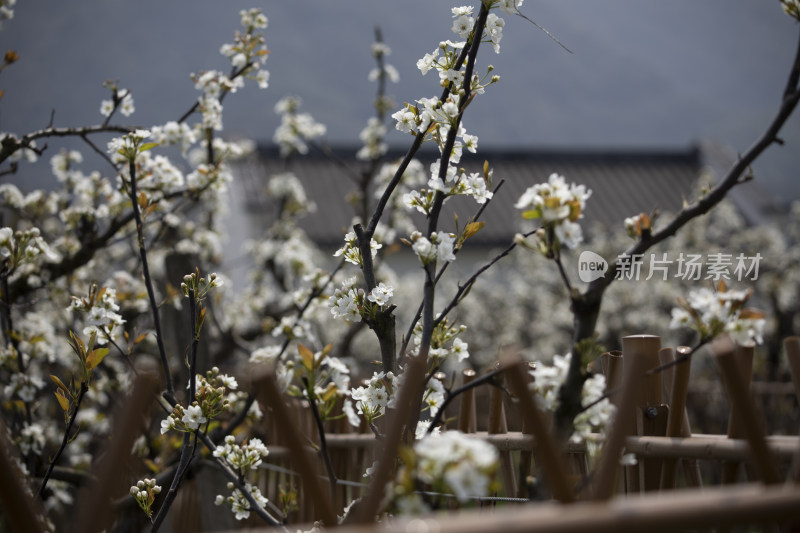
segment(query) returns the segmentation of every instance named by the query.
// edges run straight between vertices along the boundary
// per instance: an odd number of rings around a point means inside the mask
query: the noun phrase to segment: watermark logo
[[[586,250],[581,253],[579,257],[579,265],[578,272],[580,280],[586,283],[590,283],[604,276],[608,269],[608,262],[601,256],[594,252]]]
[[[737,254],[721,253],[694,254],[681,252],[675,258],[666,253],[637,254],[633,255],[623,254],[617,256],[614,265],[614,279],[634,281],[656,279],[667,280],[671,278],[692,281],[711,280],[715,282],[723,280],[758,280],[759,268],[763,257],[760,253],[750,256],[741,253]],[[579,255],[578,273],[581,281],[589,283],[604,276],[610,267],[603,257],[591,251],[584,251]]]

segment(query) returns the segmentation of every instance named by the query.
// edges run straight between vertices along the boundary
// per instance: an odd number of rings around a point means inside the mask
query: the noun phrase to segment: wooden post
[[[678,348],[678,356],[681,360],[672,370],[672,377],[669,398],[670,407],[666,433],[666,437],[687,437],[691,436],[686,408],[686,403],[691,366],[691,361],[688,357],[691,353],[691,348],[684,346]],[[674,489],[677,476],[677,468],[679,461],[669,459],[664,461],[662,469],[661,490]],[[699,480],[698,466],[696,460],[680,460],[684,467],[684,473],[688,484],[698,486]],[[668,364],[675,360],[674,354],[671,349],[664,349],[659,352],[662,364]]]
[[[749,394],[752,377],[754,350],[754,346],[745,346],[737,345],[734,354],[734,358],[737,365],[744,384]],[[739,439],[744,438],[742,423],[738,418],[737,414],[734,410],[732,405],[729,405],[729,416],[727,434],[728,438],[735,439]],[[737,481],[740,462],[736,461],[727,461],[723,463],[722,484],[731,484]]]
[[[488,424],[488,434],[504,434],[508,432],[506,414],[503,401],[504,389],[494,386],[490,388],[490,410]],[[510,451],[500,451],[499,454],[505,492],[506,497],[511,497],[517,493],[513,464]]]
[[[735,344],[727,337],[722,337],[715,340],[712,346],[718,364],[721,371],[728,398],[734,413],[742,423],[742,430],[751,448],[753,463],[757,473],[763,482],[767,484],[775,484],[783,482],[776,463],[766,443],[763,427],[757,417],[749,391],[741,374],[739,365],[734,358]]]
[[[528,479],[531,473],[531,469],[533,457],[532,451],[528,450],[520,450],[519,476],[518,481],[517,497],[526,497],[531,498],[532,495],[527,494]],[[533,429],[530,422],[527,417],[522,416],[521,433],[524,435],[533,435]],[[530,372],[536,368],[536,362],[527,362],[527,371],[528,384],[532,383],[534,379]]]
[[[665,435],[668,410],[663,404],[661,374],[645,372],[640,379],[633,403],[621,406],[623,415],[629,418],[629,434],[659,436]],[[622,338],[624,365],[627,367],[632,358],[643,360],[645,371],[660,367],[659,352],[661,346],[660,337],[652,335],[633,335]],[[660,483],[662,461],[658,460],[648,460],[639,465],[626,467],[626,476],[629,493],[658,490]]]
[[[622,407],[617,414],[604,444],[602,454],[596,471],[594,489],[594,500],[607,500],[612,497],[619,468],[619,462],[626,438],[631,432],[631,412],[624,407],[633,406],[639,394],[639,389],[644,371],[648,368],[646,359],[641,357],[631,357],[625,362],[619,403]]]
[[[476,408],[474,398],[474,388],[470,388],[461,394],[461,404],[459,413],[458,430],[464,433],[474,433],[477,429],[477,423]],[[476,372],[472,369],[465,369],[462,373],[464,386],[474,380],[476,376]]]

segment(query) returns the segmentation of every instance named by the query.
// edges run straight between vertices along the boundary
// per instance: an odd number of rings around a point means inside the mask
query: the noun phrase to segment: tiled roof
[[[508,242],[520,228],[520,212],[512,206],[527,187],[546,180],[552,172],[564,175],[567,181],[586,185],[592,192],[582,225],[589,234],[596,222],[621,226],[625,217],[659,208],[660,212],[680,210],[684,199],[691,196],[704,165],[702,150],[695,145],[683,150],[551,150],[501,151],[482,150],[475,156],[465,153],[460,165],[469,170],[478,171],[486,159],[494,170],[493,178],[495,186],[503,178],[505,182],[481,217],[487,225],[470,243],[491,245]],[[323,245],[339,244],[351,222],[355,210],[345,201],[346,195],[356,189],[354,178],[366,164],[355,160],[356,149],[337,149],[332,151],[334,158],[318,153],[295,158],[288,167],[273,148],[264,148],[253,158],[238,165],[236,172],[246,193],[247,207],[263,223],[269,223],[274,207],[262,192],[270,175],[290,170],[301,180],[309,197],[317,204],[317,211],[304,219],[302,225],[312,239]],[[457,210],[462,226],[480,207],[472,199],[455,197],[448,200],[440,220],[442,229],[452,229],[453,209]],[[418,157],[426,167],[438,154],[426,153]],[[387,160],[403,157],[401,152],[387,154]]]

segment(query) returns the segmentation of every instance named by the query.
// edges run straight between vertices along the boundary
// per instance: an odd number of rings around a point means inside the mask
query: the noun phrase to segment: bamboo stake
[[[625,408],[633,405],[639,393],[640,380],[648,366],[645,358],[641,357],[626,358],[622,381],[622,391],[620,396],[619,405],[623,407],[618,411],[607,437],[596,473],[595,479],[594,500],[606,500],[611,498],[615,484],[616,476],[622,451],[625,444],[625,438],[630,433],[631,425],[631,420]]]
[[[620,390],[622,385],[623,363],[622,352],[618,351],[605,352],[601,357],[601,360],[604,374],[606,378],[606,391]],[[613,394],[610,398],[611,403],[619,409],[620,394]]]
[[[734,358],[735,346],[728,337],[722,337],[715,340],[711,346],[722,374],[729,401],[742,424],[742,431],[751,447],[753,463],[757,473],[763,482],[767,484],[774,484],[781,483],[782,479],[774,459],[766,443],[764,432],[755,412],[746,384],[741,374],[739,365]]]
[[[498,387],[490,387],[490,411],[488,423],[488,434],[504,434],[508,432],[505,408],[503,402],[504,390]],[[512,498],[517,492],[515,476],[510,452],[506,451],[500,451],[500,459],[505,495]],[[502,375],[498,378],[503,379]]]
[[[688,424],[686,409],[686,402],[691,365],[691,361],[687,358],[678,363],[675,367],[669,367],[672,378],[669,396],[670,407],[666,433],[666,437],[688,436],[683,434],[684,421]],[[674,459],[668,459],[663,464],[661,483],[661,490],[673,489],[676,481],[678,461]],[[669,349],[664,349],[659,354],[662,359],[662,364],[670,363],[675,359],[673,351]],[[678,347],[679,358],[685,356],[691,348],[685,347]]]
[[[752,397],[749,392],[752,379],[753,362],[754,352],[754,346],[743,346],[737,345],[735,350],[734,357],[737,364],[744,383],[748,391],[748,396]],[[729,438],[743,438],[742,424],[732,406],[729,406],[729,414],[727,434]],[[723,484],[730,484],[736,482],[740,465],[739,461],[728,461],[723,464],[722,481]]]
[[[663,424],[661,430],[652,424],[645,424],[648,420],[649,408],[658,408],[662,403],[662,381],[660,373],[645,373],[639,380],[635,398],[631,404],[622,404],[623,414],[629,418],[631,426],[628,434],[663,434]],[[661,346],[660,337],[652,335],[633,335],[622,338],[623,366],[628,366],[632,358],[642,360],[646,369],[657,368],[660,364],[658,353]],[[636,493],[646,490],[657,490],[660,483],[661,462],[650,460],[637,465],[625,467],[627,487],[629,493]]]
[[[472,388],[463,392],[461,396],[461,404],[459,413],[458,430],[464,433],[471,433],[477,431],[477,418],[474,397],[475,390]],[[463,380],[463,384],[466,385],[474,380],[476,376],[476,372],[472,369],[466,369],[462,371]]]
[[[519,480],[517,492],[517,497],[531,497],[527,490],[528,481],[531,471],[533,456],[532,451],[524,450],[520,450],[519,476]],[[522,417],[522,435],[532,435],[533,431],[527,417]],[[532,383],[534,379],[530,372],[536,368],[536,362],[528,362],[526,376],[528,380],[528,384]]]
[[[527,366],[523,366],[523,362],[517,354],[506,353],[501,355],[501,365],[507,369],[505,373],[510,387],[520,402],[520,408],[522,416],[527,419],[530,428],[536,439],[537,465],[541,465],[546,479],[554,498],[564,503],[573,502],[575,498],[572,490],[568,483],[568,473],[563,454],[558,448],[533,397],[528,388]]]

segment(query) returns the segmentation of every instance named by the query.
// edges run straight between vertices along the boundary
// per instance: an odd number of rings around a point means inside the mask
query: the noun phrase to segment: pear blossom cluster
[[[301,216],[315,212],[317,208],[316,204],[309,198],[302,184],[295,174],[288,172],[272,175],[268,182],[265,192],[270,196],[278,200],[281,205],[281,217],[296,217]]]
[[[41,454],[47,441],[44,429],[41,424],[35,422],[24,425],[20,433],[16,439],[16,443],[20,450],[23,456],[27,456],[31,454]]]
[[[189,297],[191,291],[193,292],[195,299],[200,300],[204,299],[213,288],[221,287],[224,283],[223,279],[215,273],[211,273],[204,277],[200,276],[198,272],[184,276],[181,286],[181,290],[185,297]]]
[[[446,431],[439,434],[426,436],[415,443],[413,447],[413,454],[406,459],[405,464],[399,470],[390,494],[392,508],[399,514],[421,514],[432,511],[437,502],[432,501],[433,496],[425,496],[418,491],[421,486],[434,493],[453,494],[460,503],[467,503],[470,499],[487,496],[495,484],[495,476],[499,466],[499,454],[493,446],[479,439],[471,437],[458,431]]]
[[[577,221],[582,218],[586,201],[591,195],[591,190],[587,190],[584,185],[567,184],[565,177],[553,172],[549,177],[547,182],[534,185],[528,188],[520,197],[514,206],[518,209],[522,209],[524,218],[541,220],[546,230],[553,229],[554,239],[546,237],[548,250],[553,246],[557,247],[562,244],[571,249],[575,248],[584,240],[581,228]]]
[[[652,231],[652,224],[653,222],[650,216],[645,213],[640,213],[639,215],[628,217],[624,220],[624,224],[627,234],[634,239],[638,239]]]
[[[371,378],[362,386],[351,389],[350,396],[356,408],[358,414],[364,416],[368,423],[372,423],[376,419],[383,415],[388,404],[397,385],[395,383],[396,377],[393,373],[375,372]],[[352,425],[356,426],[359,424],[353,422],[359,420],[356,418],[348,417]]]
[[[33,275],[36,263],[43,260],[50,262],[56,262],[60,260],[60,255],[53,250],[42,237],[39,228],[35,227],[25,230],[15,230],[9,227],[1,227],[0,232],[0,259],[5,263],[5,267],[10,274],[19,269],[18,275]]]
[[[467,41],[452,42],[448,40],[440,43],[436,49],[418,61],[417,66],[424,76],[432,69],[438,71],[441,85],[451,89],[443,101],[439,97],[421,98],[414,104],[407,104],[392,115],[397,130],[415,135],[423,135],[435,142],[448,163],[445,167],[443,158],[433,163],[427,189],[406,193],[402,198],[407,207],[429,214],[436,194],[441,193],[447,197],[455,195],[470,195],[479,203],[483,204],[493,196],[489,186],[489,174],[466,174],[455,166],[459,163],[464,149],[473,153],[477,151],[478,137],[467,133],[460,116],[469,98],[485,92],[486,86],[499,80],[498,76],[491,76],[488,82],[484,81],[494,67],[489,66],[483,80],[476,72],[466,85],[463,70],[464,66],[459,57]],[[454,21],[451,29],[462,39],[469,39],[475,22],[471,7],[452,7]],[[502,20],[490,12],[485,33],[499,51],[499,41],[502,36]],[[448,133],[456,127],[455,141],[446,155]]]
[[[781,0],[781,6],[784,12],[788,15],[800,21],[800,1],[796,0]]]
[[[266,29],[269,21],[259,8],[240,11],[241,24],[245,30],[245,34],[236,33],[234,43],[227,43],[221,46],[220,53],[230,59],[232,66],[245,76],[255,79],[260,89],[267,89],[269,79],[269,72],[260,68],[265,62],[269,54],[262,34],[256,30]]]
[[[363,289],[356,286],[356,278],[352,277],[343,281],[341,285],[328,299],[328,305],[334,318],[341,318],[349,322],[359,322],[365,317],[370,317],[380,310],[384,310],[389,307],[392,298],[394,294],[394,289],[391,285],[381,282],[368,293]]]
[[[423,265],[451,262],[455,260],[454,250],[455,242],[455,235],[443,232],[434,232],[428,237],[424,237],[420,232],[416,231],[409,236],[412,244],[412,249]]]
[[[131,91],[127,89],[119,89],[114,86],[112,89],[113,94],[113,98],[102,100],[100,108],[100,113],[106,117],[110,117],[117,108],[126,118],[135,112],[134,102]]]
[[[344,238],[345,244],[334,253],[334,257],[343,257],[344,260],[358,266],[363,266],[363,260],[361,253],[357,236],[354,231],[349,231]],[[377,254],[377,251],[382,248],[382,244],[378,243],[374,238],[370,240],[370,249],[373,260]]]
[[[461,363],[469,357],[469,344],[458,337],[468,329],[465,325],[451,326],[446,318],[438,323],[432,333],[428,356],[433,364],[438,366],[447,360],[451,360],[457,363]],[[417,324],[414,329],[412,338],[414,347],[412,352],[417,353],[421,344],[422,330],[421,324]]]
[[[189,148],[200,140],[197,131],[184,122],[170,121],[162,125],[157,125],[150,128],[152,139],[160,145],[165,146],[171,146],[176,145],[180,147],[184,155],[188,152]]]
[[[410,210],[415,210],[429,216],[433,207],[437,192],[444,194],[446,198],[457,195],[470,196],[479,204],[484,204],[493,197],[493,193],[490,189],[491,178],[493,171],[489,170],[486,174],[474,172],[468,174],[463,170],[449,165],[444,180],[438,176],[438,169],[442,161],[438,160],[431,165],[431,177],[427,183],[427,188],[422,188],[418,190],[412,190],[402,195],[402,201],[405,207]]]
[[[162,490],[161,486],[157,485],[155,479],[145,478],[144,479],[131,486],[129,492],[139,506],[148,517],[152,517],[152,511],[151,507],[154,502],[156,497]]]
[[[584,381],[582,392],[582,404],[589,407],[577,415],[573,421],[574,430],[569,439],[575,443],[585,442],[592,432],[602,432],[609,427],[615,413],[615,409],[608,398],[601,399],[605,393],[606,385],[605,376],[601,374],[593,374]],[[572,356],[570,352],[564,356],[554,355],[552,364],[548,365],[537,362],[534,369],[530,372],[533,377],[533,383],[529,386],[536,396],[538,405],[544,412],[555,412],[559,404],[559,390],[566,379]]]
[[[77,311],[81,313],[87,325],[83,330],[83,335],[87,337],[95,336],[99,345],[103,345],[117,336],[119,330],[126,322],[119,313],[120,309],[117,299],[117,294],[115,288],[105,287],[98,290],[96,285],[93,285],[88,297],[80,297],[72,296],[72,301],[69,310],[73,312]]]
[[[14,11],[13,7],[16,5],[16,0],[0,0],[0,25],[3,21],[12,19],[14,16]]]
[[[279,146],[281,156],[285,157],[291,154],[308,154],[308,142],[323,136],[326,132],[326,128],[323,124],[316,122],[309,113],[300,113],[299,111],[302,101],[299,96],[287,96],[277,102],[274,109],[281,117],[281,123],[276,130],[273,136],[273,141]]]
[[[197,108],[201,115],[201,124],[204,129],[222,130],[222,105],[220,99],[224,93],[234,93],[244,85],[244,79],[254,79],[259,87],[263,89],[268,88],[269,72],[261,68],[269,55],[264,42],[263,35],[258,31],[267,27],[268,19],[257,9],[240,11],[242,25],[245,29],[245,33],[236,33],[234,42],[224,44],[220,49],[220,53],[228,58],[236,72],[230,77],[217,70],[202,71],[191,76],[197,90],[202,91],[202,95],[197,99]]]
[[[233,492],[227,497],[218,494],[215,499],[215,505],[220,506],[224,504],[230,505],[236,520],[244,520],[249,518],[251,510],[250,503],[238,488],[235,488],[234,484],[229,482],[226,487]],[[261,493],[258,487],[250,483],[244,483],[244,488],[262,509],[267,505],[268,501]]]
[[[363,144],[356,154],[357,159],[366,161],[377,159],[384,155],[388,149],[388,145],[384,140],[387,130],[386,126],[376,117],[370,117],[367,124],[364,129],[360,132],[359,137]]]
[[[225,436],[224,444],[216,447],[213,452],[213,456],[221,459],[228,465],[236,471],[239,475],[244,476],[248,472],[257,468],[270,453],[267,447],[259,438],[252,438],[240,444],[236,443],[236,437],[232,435]]]
[[[755,343],[759,344],[763,343],[763,334],[766,322],[764,312],[744,306],[752,294],[752,289],[740,290],[727,289],[723,281],[714,290],[704,287],[690,292],[686,299],[678,298],[678,306],[672,309],[670,327],[675,328],[687,327],[699,332],[702,343],[726,332],[737,342],[744,345]]]
[[[329,297],[328,303],[331,313],[334,318],[342,318],[350,322],[360,322],[362,318],[361,313],[366,295],[364,290],[356,286],[357,281],[354,276],[342,282],[341,286],[335,290],[333,294]]]
[[[113,139],[107,143],[107,151],[114,161],[118,163],[127,163],[135,160],[139,154],[150,149],[156,144],[144,142],[150,137],[151,133],[149,129],[138,129]]]
[[[217,367],[213,367],[205,376],[197,374],[195,380],[195,398],[191,405],[186,407],[177,403],[168,417],[161,422],[161,435],[173,429],[180,432],[194,432],[231,408],[231,401],[226,391],[235,391],[238,387],[238,381],[231,376],[221,373]]]

